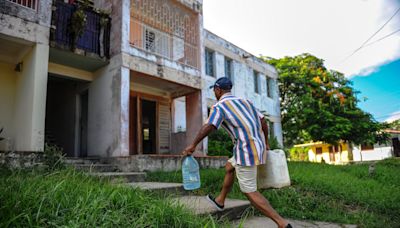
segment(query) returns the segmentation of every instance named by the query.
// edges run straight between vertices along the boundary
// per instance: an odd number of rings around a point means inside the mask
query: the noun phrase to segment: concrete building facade
[[[79,7],[62,0],[42,0],[27,13],[22,13],[28,8],[9,0],[2,0],[1,5],[16,10],[5,10],[1,11],[0,46],[0,66],[2,74],[0,78],[0,91],[2,99],[0,103],[0,127],[4,126],[7,143],[2,142],[0,150],[31,151],[43,151],[45,141],[60,145],[68,157],[103,157],[110,158],[177,154],[191,141],[208,116],[208,108],[217,101],[208,87],[218,78],[229,74],[234,84],[233,94],[250,99],[272,122],[271,133],[282,143],[278,89],[276,81],[278,75],[274,68],[225,40],[203,29],[202,0],[103,0],[93,1],[93,9],[85,9],[86,21],[83,35],[75,40],[68,35],[68,24]],[[197,148],[198,154],[207,154],[207,139]]]

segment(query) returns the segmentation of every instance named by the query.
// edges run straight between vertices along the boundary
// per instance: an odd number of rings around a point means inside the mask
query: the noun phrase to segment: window
[[[254,92],[258,94],[259,94],[259,88],[258,77],[258,73],[257,71],[253,71],[253,75],[254,87]]]
[[[232,80],[232,60],[226,57],[225,58],[225,77],[227,77]]]
[[[214,51],[207,49],[205,49],[205,67],[206,75],[208,75],[214,77],[215,77],[214,62]]]
[[[146,50],[153,52],[155,52],[155,41],[156,37],[155,32],[148,30],[146,30],[145,39],[145,46]]]
[[[322,154],[322,147],[317,147],[316,150],[316,154]]]
[[[374,150],[374,145],[372,144],[362,144],[361,147],[362,152],[363,151],[368,150]]]
[[[272,90],[273,92],[274,82],[271,78],[270,79],[267,75],[266,80],[266,84],[267,96],[271,98],[272,98],[273,95]]]

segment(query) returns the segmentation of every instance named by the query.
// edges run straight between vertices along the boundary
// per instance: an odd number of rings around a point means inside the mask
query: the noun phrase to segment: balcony
[[[111,19],[108,15],[102,14],[90,7],[83,10],[86,19],[86,23],[82,22],[83,26],[81,36],[74,35],[74,32],[77,26],[73,18],[74,13],[78,11],[78,6],[74,4],[65,3],[61,0],[54,1],[55,10],[53,10],[52,19],[52,27],[50,35],[50,44],[52,48],[50,55],[50,61],[65,63],[70,66],[92,71],[97,69],[106,63],[110,57],[110,39]],[[70,59],[70,61],[65,61],[65,56],[69,56],[75,59]],[[80,57],[72,57],[71,54],[80,55]]]
[[[198,12],[185,7],[180,3],[172,0],[161,1],[149,0],[151,1],[133,0],[132,2],[130,26],[130,43],[133,47],[170,60],[196,69],[200,69],[199,36],[199,24],[197,16]]]

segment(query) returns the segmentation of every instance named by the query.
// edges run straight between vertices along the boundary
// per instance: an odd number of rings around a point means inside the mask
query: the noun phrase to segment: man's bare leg
[[[287,226],[288,222],[279,215],[272,207],[268,201],[262,194],[257,191],[256,192],[248,193],[244,193],[254,207],[255,207],[259,210],[266,216],[270,218],[277,224],[279,228],[283,228]]]
[[[225,175],[222,189],[220,193],[215,199],[216,202],[220,205],[224,205],[224,203],[228,193],[231,191],[234,181],[235,170],[233,166],[228,162],[227,162],[225,166],[225,171],[226,171]]]

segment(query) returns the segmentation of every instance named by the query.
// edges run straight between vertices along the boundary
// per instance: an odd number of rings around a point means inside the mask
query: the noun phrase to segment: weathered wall
[[[130,73],[128,69],[119,65],[120,55],[112,57],[109,65],[95,73],[96,77],[89,87],[89,112],[88,135],[88,156],[100,156],[104,157],[119,156],[129,156],[129,113]]]
[[[16,80],[17,76],[14,70],[14,66],[13,65],[0,62],[0,106],[0,129],[4,128],[3,132],[0,135],[1,137],[15,139],[15,125],[14,121],[15,111],[15,104],[16,84]],[[0,141],[0,151],[3,151],[7,150],[6,145],[7,141]]]
[[[133,155],[135,156],[123,157],[116,157],[109,160],[110,163],[117,166],[121,171],[128,172],[140,172],[147,171],[151,172],[156,171],[179,171],[181,168],[182,156],[178,155],[157,155],[153,156],[141,155]],[[229,157],[196,157],[197,162],[198,161],[200,168],[212,168],[216,169],[224,167]]]
[[[42,44],[36,44],[28,54],[22,59],[23,63],[22,72],[18,73],[16,85],[16,103],[15,118],[16,128],[15,143],[17,151],[43,151],[44,145],[45,108],[46,102],[47,78],[48,66],[49,46]]]

